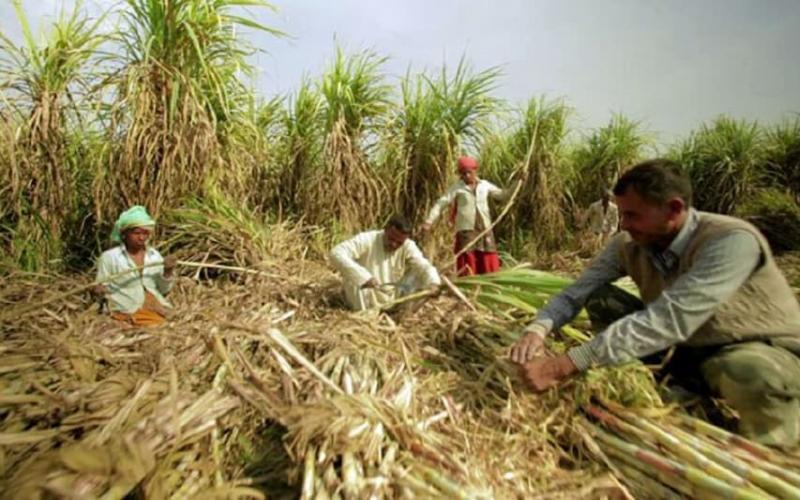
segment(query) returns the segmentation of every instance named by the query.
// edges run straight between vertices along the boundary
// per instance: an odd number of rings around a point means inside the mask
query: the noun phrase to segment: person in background
[[[619,211],[617,206],[612,200],[613,192],[604,188],[601,199],[590,204],[585,215],[585,220],[586,226],[596,239],[597,244],[602,247],[612,235],[617,232],[619,225]]]
[[[94,287],[92,292],[107,301],[109,311],[112,318],[133,326],[155,326],[164,323],[171,305],[165,297],[173,285],[172,275],[176,262],[174,258],[163,258],[159,252],[148,244],[150,238],[155,227],[155,222],[143,206],[133,206],[120,215],[114,226],[111,238],[118,245],[102,253],[98,260],[96,280],[99,284]]]
[[[493,233],[490,229],[471,246],[465,249],[467,245],[487,229],[491,227],[491,220],[488,201],[490,197],[496,200],[506,200],[512,191],[501,189],[490,182],[479,178],[477,174],[478,164],[477,159],[464,155],[458,161],[459,181],[452,185],[444,195],[439,198],[430,211],[421,228],[424,232],[428,232],[446,207],[451,207],[451,219],[455,224],[455,238],[454,251],[457,255],[456,270],[459,276],[489,273],[499,270],[501,266]]]
[[[422,288],[438,289],[441,283],[440,277],[436,269],[423,255],[413,240],[409,238],[411,230],[409,222],[402,217],[396,216],[391,218],[382,230],[365,231],[335,246],[329,254],[333,266],[342,274],[345,297],[350,308],[357,311],[388,304],[400,296],[405,295]]]

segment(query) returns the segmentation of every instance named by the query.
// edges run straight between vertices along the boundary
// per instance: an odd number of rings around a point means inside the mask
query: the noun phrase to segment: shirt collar
[[[661,273],[665,274],[677,264],[678,260],[685,250],[698,225],[698,216],[696,210],[690,207],[687,215],[687,219],[675,238],[666,250],[661,251],[651,248],[647,250],[650,256],[651,260]]]
[[[686,221],[676,237],[670,245],[667,250],[676,256],[681,256],[685,250],[691,238],[697,227],[698,221],[698,217],[696,212],[693,208],[689,208]]]

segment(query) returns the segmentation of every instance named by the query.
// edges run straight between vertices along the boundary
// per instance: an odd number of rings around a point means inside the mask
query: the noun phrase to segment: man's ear
[[[667,208],[669,213],[671,217],[675,217],[679,215],[688,208],[685,201],[679,197],[674,197],[667,201]]]

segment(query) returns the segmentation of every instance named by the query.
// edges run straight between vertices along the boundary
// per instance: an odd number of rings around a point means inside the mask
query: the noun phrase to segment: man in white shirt
[[[147,244],[156,223],[142,206],[134,206],[121,214],[113,229],[111,239],[119,245],[104,252],[98,260],[96,281],[101,282],[93,288],[93,294],[106,298],[112,318],[130,325],[141,326],[155,326],[163,323],[171,306],[164,296],[168,293],[172,286],[172,274],[175,264],[175,258],[164,259],[158,251]]]
[[[356,311],[380,306],[389,303],[398,297],[424,287],[436,289],[442,283],[437,270],[423,255],[415,243],[410,238],[410,225],[404,218],[395,216],[386,225],[384,229],[363,232],[333,248],[330,254],[332,264],[342,274],[345,297],[349,306]]]
[[[502,189],[488,181],[479,178],[477,174],[478,164],[477,159],[467,156],[458,159],[458,171],[460,180],[453,184],[443,196],[439,198],[429,213],[422,227],[423,232],[430,231],[431,227],[446,207],[451,207],[451,222],[455,223],[456,234],[454,250],[457,255],[456,269],[459,275],[469,275],[489,273],[499,270],[501,266],[493,233],[490,228],[492,222],[489,210],[488,199],[505,200],[510,196],[511,191]],[[464,248],[484,232],[483,235],[468,248]]]
[[[599,244],[603,244],[612,235],[617,232],[619,224],[619,211],[617,206],[611,199],[612,193],[608,190],[604,190],[601,199],[590,204],[586,212],[585,218],[586,226],[597,239]]]

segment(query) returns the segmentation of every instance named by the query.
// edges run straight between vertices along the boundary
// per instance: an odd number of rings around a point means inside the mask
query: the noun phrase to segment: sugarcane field
[[[800,6],[789,2],[563,2],[350,2],[233,0],[3,0],[0,21],[0,499],[375,499],[390,498],[537,499],[800,499],[800,73],[792,62],[800,39]],[[656,80],[697,100],[680,102],[644,86]],[[617,45],[647,62],[599,57]],[[566,67],[585,72],[582,78],[551,79]],[[552,60],[528,56],[552,51]]]

